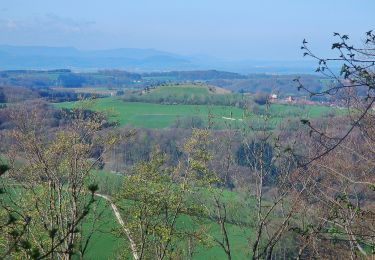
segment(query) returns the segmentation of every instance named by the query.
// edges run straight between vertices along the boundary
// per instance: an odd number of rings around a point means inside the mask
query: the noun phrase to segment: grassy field
[[[104,200],[100,200],[99,210],[103,211],[103,215],[100,222],[100,228],[93,237],[88,249],[88,253],[85,259],[114,259],[116,256],[116,251],[128,247],[127,242],[117,237],[113,231],[120,226],[116,221],[111,208]],[[248,240],[252,234],[252,230],[232,224],[227,224],[228,233],[232,249],[233,259],[241,259],[248,258],[247,252],[249,252]],[[252,214],[251,207],[243,206],[246,204],[248,205],[254,202],[244,198],[238,193],[229,191],[224,191],[222,195],[223,201],[227,201],[228,211],[228,217],[243,221],[249,218]],[[211,259],[225,259],[225,253],[219,246],[211,241],[211,243],[205,246],[198,246],[195,250],[193,258],[198,260]],[[118,175],[102,171],[97,171],[95,175],[102,188],[112,187],[111,191],[117,190],[125,178],[121,175]],[[217,223],[207,219],[203,218],[198,221],[200,225],[204,224],[207,232],[210,236],[220,238],[220,228]],[[196,221],[191,217],[186,215],[179,218],[177,224],[178,229],[190,230],[198,225]],[[199,197],[203,200],[211,198],[211,192],[203,192]],[[186,247],[188,241],[181,241],[183,242]],[[102,184],[107,184],[108,187],[103,187]]]
[[[100,203],[103,213],[101,220],[99,223],[99,230],[93,236],[88,248],[86,259],[116,259],[117,252],[128,247],[127,241],[117,237],[114,232],[119,226],[114,217],[112,210],[108,204],[107,206],[103,200]],[[250,251],[247,242],[252,233],[251,230],[240,227],[232,224],[227,224],[228,232],[231,245],[232,245],[233,259],[242,259],[246,258],[246,252]],[[219,246],[211,242],[211,243],[206,246],[200,246],[195,249],[195,253],[193,259],[225,259],[225,253]],[[205,227],[210,236],[220,238],[220,228],[217,223],[210,221],[205,221]],[[184,216],[179,218],[177,225],[178,229],[184,229],[188,230],[197,224],[188,216]],[[182,241],[186,247],[187,245],[187,241]]]
[[[112,121],[118,121],[121,126],[130,126],[142,128],[166,128],[172,126],[178,119],[182,120],[191,117],[196,116],[201,118],[207,122],[208,115],[211,114],[216,125],[222,128],[229,123],[239,126],[248,121],[253,122],[262,120],[262,114],[255,114],[250,111],[246,113],[242,109],[228,106],[185,105],[166,105],[149,103],[135,102],[125,102],[118,98],[112,97],[99,99],[87,106],[88,109],[105,112]],[[330,112],[335,112],[332,108],[324,106],[301,106],[277,104],[272,104],[268,112],[271,116],[270,127],[273,128],[288,118],[318,118]],[[74,108],[80,106],[80,103],[74,102],[55,103],[54,106],[58,108]]]
[[[212,113],[217,121],[221,122],[225,122],[224,117],[230,117],[232,112],[232,117],[240,119],[243,115],[243,110],[238,108],[221,106],[189,105],[164,105],[148,103],[134,102],[124,102],[117,98],[104,98],[99,99],[88,108],[93,110],[106,112],[111,120],[119,122],[121,126],[128,125],[135,127],[150,128],[166,128],[175,123],[177,119],[181,119],[193,116],[197,116],[207,120],[209,113]],[[76,102],[55,103],[56,108],[73,108],[77,106]]]
[[[162,95],[166,94],[173,95],[183,95],[187,94],[189,95],[193,94],[198,95],[206,95],[210,94],[210,93],[209,89],[205,86],[195,85],[180,85],[182,86],[176,85],[172,85],[170,86],[162,86],[157,88],[153,90],[151,90],[150,94],[155,95],[162,94]]]
[[[333,108],[326,106],[312,105],[308,105],[302,106],[298,105],[276,104],[272,104],[270,107],[270,114],[276,117],[282,117],[284,118],[292,115],[297,114],[303,117],[312,118],[317,118],[327,113],[334,112],[338,112],[333,109]]]
[[[104,199],[98,197],[98,205],[94,210],[101,215],[95,227],[95,231],[92,236],[84,259],[102,260],[103,259],[118,259],[119,253],[127,249],[129,245],[126,239],[117,236],[117,231],[120,227],[115,217],[111,207]],[[247,252],[249,252],[248,240],[253,234],[251,228],[246,228],[233,224],[227,224],[227,228],[228,234],[232,248],[233,259],[243,259],[248,257]],[[253,200],[243,200],[239,193],[228,191],[224,191],[222,199],[227,202],[228,217],[242,221],[247,220],[252,214],[252,208],[244,206],[245,203],[253,203]],[[220,226],[215,222],[203,217],[197,221],[196,217],[192,217],[188,215],[182,215],[177,222],[177,228],[180,230],[191,230],[199,225],[204,225],[206,232],[211,238],[215,237],[220,238]],[[225,252],[209,238],[207,245],[200,245],[194,248],[194,252],[193,259],[201,260],[208,259],[225,259]],[[117,190],[116,185],[122,184],[124,177],[122,176],[102,171],[94,172],[101,187],[103,183],[108,183],[113,191]],[[93,214],[92,210],[88,217],[83,224],[82,233],[84,237],[88,235],[91,227]],[[211,196],[209,191],[204,191],[200,197],[207,198]],[[181,240],[183,248],[187,247],[187,241]],[[20,196],[21,192],[17,191],[14,196]],[[78,260],[78,257],[73,258]]]

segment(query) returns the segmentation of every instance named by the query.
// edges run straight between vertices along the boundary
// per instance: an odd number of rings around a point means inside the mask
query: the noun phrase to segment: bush
[[[196,128],[203,128],[205,127],[205,123],[203,119],[201,117],[197,116],[192,116],[190,117],[186,117],[182,119],[177,119],[173,127],[178,128],[183,128],[187,129]]]
[[[260,105],[265,105],[267,103],[268,99],[268,95],[264,93],[256,93],[254,96],[254,102]]]

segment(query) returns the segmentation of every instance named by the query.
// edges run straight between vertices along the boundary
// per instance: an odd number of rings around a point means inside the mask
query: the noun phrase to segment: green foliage
[[[182,213],[187,211],[184,201],[184,194],[186,191],[186,185],[174,185],[173,178],[174,170],[165,167],[165,157],[159,153],[155,152],[151,157],[150,161],[137,164],[133,169],[129,176],[125,177],[123,186],[117,197],[124,216],[126,220],[125,225],[129,232],[137,247],[138,254],[147,259],[155,255],[162,258],[173,258],[174,250],[179,241],[184,234],[176,229],[176,222],[178,218]]]
[[[158,259],[169,258],[174,258],[183,253],[185,247],[181,247],[181,241],[194,241],[202,246],[210,241],[207,231],[202,231],[202,224],[207,225],[207,221],[193,221],[197,219],[209,216],[208,205],[193,199],[205,190],[209,193],[219,184],[219,180],[210,169],[209,164],[213,158],[209,148],[213,141],[210,131],[201,129],[193,129],[191,136],[184,142],[183,149],[187,160],[179,162],[176,167],[171,168],[166,166],[165,157],[157,152],[153,153],[149,161],[138,163],[124,179],[123,187],[116,197],[125,218],[125,226],[129,231],[127,235],[131,244],[135,241],[138,254],[146,258],[156,255]],[[187,228],[177,224],[182,220],[187,218],[191,225]]]
[[[99,185],[97,183],[93,183],[88,186],[88,190],[93,194],[99,189]]]
[[[209,169],[208,164],[213,158],[209,148],[213,141],[210,131],[203,129],[193,129],[191,137],[187,139],[184,145],[184,150],[188,157],[186,174],[188,179],[192,181],[194,187],[205,187],[209,188],[213,185],[219,182],[214,173]]]
[[[11,171],[0,179],[4,193],[0,198],[0,214],[9,217],[6,221],[6,231],[13,239],[4,244],[0,244],[0,253],[6,250],[11,257],[32,258],[42,254],[41,258],[67,258],[78,252],[78,245],[82,238],[79,226],[89,213],[95,201],[92,196],[98,189],[98,185],[91,181],[91,171],[99,160],[101,155],[93,155],[92,151],[100,145],[104,149],[113,143],[111,134],[104,138],[98,135],[98,131],[102,128],[102,122],[94,115],[84,117],[83,111],[78,109],[74,113],[70,114],[71,124],[63,128],[49,130],[48,135],[38,110],[26,108],[29,114],[20,108],[10,115],[16,126],[8,137],[15,144],[9,149],[13,152],[8,155],[8,163]],[[2,172],[6,171],[9,167],[1,167]],[[11,241],[16,241],[12,246]],[[21,161],[15,161],[14,157]]]
[[[209,259],[213,258],[220,259],[224,259],[225,255],[222,249],[212,242],[212,238],[220,235],[220,228],[215,221],[207,217],[201,218],[197,221],[197,216],[181,215],[177,220],[176,227],[182,234],[176,246],[183,255],[187,255],[187,249],[189,242],[189,234],[193,235],[195,233],[201,241],[193,239],[193,259]],[[230,239],[233,245],[233,259],[242,259],[249,257],[248,253],[248,239],[252,234],[252,230],[248,228],[243,228],[239,223],[247,219],[252,213],[253,201],[242,201],[242,195],[235,192],[226,191],[224,195],[226,203],[230,205],[230,223],[228,223],[228,231]],[[113,216],[112,208],[108,204],[104,209],[99,225],[101,228],[93,234],[93,238],[89,245],[88,251],[86,255],[87,259],[116,259],[117,251],[122,251],[129,246],[124,241],[119,239],[117,234],[110,232],[121,228]],[[192,199],[200,198],[200,201],[210,201],[212,195],[211,191],[203,191],[202,189],[201,194],[196,194]],[[128,259],[132,257],[127,254],[121,259]],[[108,175],[114,175],[110,173],[105,173]],[[126,218],[125,212],[122,216]],[[199,201],[195,199],[195,204]]]
[[[247,101],[239,94],[226,93],[227,91],[221,93],[217,88],[206,85],[195,85],[187,84],[185,85],[174,85],[160,86],[153,89],[147,89],[143,93],[137,92],[134,94],[130,94],[123,97],[123,101],[134,102],[140,102],[160,104],[167,104],[202,105],[208,105],[229,106],[244,107]]]
[[[5,164],[1,164],[0,167],[0,176],[4,174],[4,173],[10,169],[10,167],[9,166]]]

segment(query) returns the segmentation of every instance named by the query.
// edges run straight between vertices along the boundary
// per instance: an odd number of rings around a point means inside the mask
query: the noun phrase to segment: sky
[[[155,49],[185,55],[207,55],[229,60],[296,60],[301,58],[302,52],[299,48],[303,39],[307,39],[312,49],[323,55],[329,54],[331,44],[334,40],[333,31],[348,34],[355,41],[363,40],[365,32],[375,28],[375,0],[159,0],[0,0],[0,44],[17,45],[67,46],[85,50],[92,49],[132,48]]]

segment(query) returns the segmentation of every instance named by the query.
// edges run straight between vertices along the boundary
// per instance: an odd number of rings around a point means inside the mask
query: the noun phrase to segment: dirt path
[[[237,121],[235,120],[242,121],[244,120],[242,119],[238,119],[226,117],[223,116],[222,118],[226,120]]]
[[[130,243],[131,250],[134,258],[136,260],[140,259],[138,253],[137,247],[135,242],[132,238],[130,232],[125,226],[125,224],[116,205],[114,204],[109,196],[101,194],[96,193],[95,195],[98,197],[100,197],[107,201],[111,206],[115,216],[118,222],[121,226],[128,239]]]

